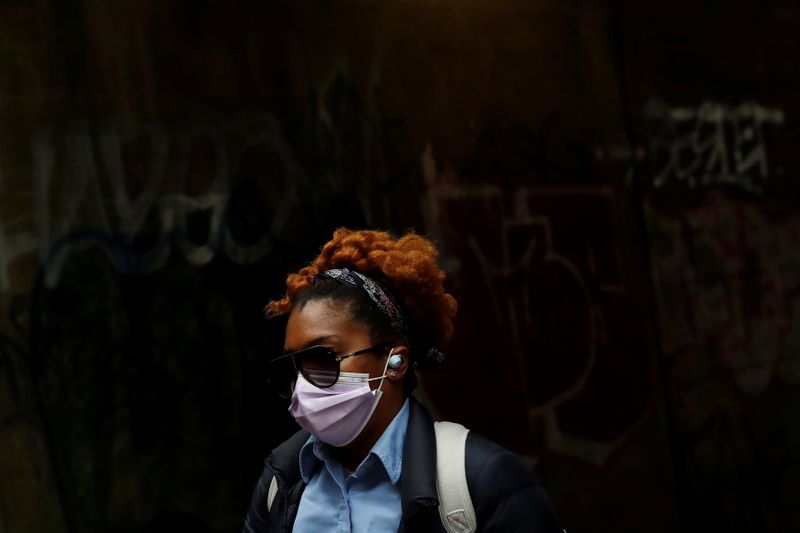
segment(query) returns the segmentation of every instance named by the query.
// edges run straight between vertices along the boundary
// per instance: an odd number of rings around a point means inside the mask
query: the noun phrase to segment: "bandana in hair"
[[[392,326],[409,344],[412,340],[412,332],[408,321],[404,315],[402,307],[395,297],[384,287],[376,281],[356,271],[346,268],[335,268],[320,273],[314,278],[314,282],[324,279],[331,279],[356,288],[365,293],[378,308],[389,320]],[[444,359],[444,354],[436,348],[430,347],[417,347],[422,352],[416,355],[414,366],[418,369],[424,369],[441,363]]]

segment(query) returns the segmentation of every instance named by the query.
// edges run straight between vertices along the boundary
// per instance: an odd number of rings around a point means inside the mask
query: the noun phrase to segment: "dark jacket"
[[[514,454],[475,434],[469,433],[466,444],[466,476],[477,519],[479,532],[562,533],[549,500],[533,474]],[[409,421],[404,444],[403,469],[400,480],[402,515],[399,532],[445,532],[439,517],[436,484],[436,443],[432,419],[424,408],[412,399],[410,403]],[[291,532],[305,485],[300,475],[298,458],[300,449],[310,436],[308,432],[301,430],[275,449],[265,462],[265,467],[253,494],[243,530],[244,533]],[[278,489],[270,511],[267,510],[267,492],[273,476],[277,477]]]

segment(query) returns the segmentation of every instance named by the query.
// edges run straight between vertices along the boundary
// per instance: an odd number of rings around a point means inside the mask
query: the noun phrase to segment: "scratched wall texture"
[[[630,46],[628,73],[640,79],[630,85],[641,112],[635,115],[640,140],[650,155],[642,172],[643,204],[646,214],[662,369],[674,432],[674,473],[679,490],[677,500],[688,530],[721,529],[732,531],[793,531],[800,525],[798,446],[800,435],[797,429],[800,346],[798,342],[798,265],[800,245],[796,149],[798,101],[790,96],[797,91],[798,42],[791,36],[798,21],[796,7],[788,3],[762,4],[737,2],[720,12],[699,13],[694,6],[681,2],[668,8],[626,13],[639,22],[635,46]],[[666,22],[673,9],[687,14],[679,25]]]
[[[800,158],[799,151],[800,7],[789,1],[649,2],[587,0],[266,2],[34,0],[0,3],[0,532],[238,532],[263,456],[295,429],[267,361],[282,349],[282,323],[263,320],[262,305],[282,292],[283,275],[308,261],[338,225],[418,230],[436,240],[462,310],[445,366],[425,376],[419,395],[438,415],[458,421],[516,451],[539,474],[569,532],[784,532],[800,530]]]

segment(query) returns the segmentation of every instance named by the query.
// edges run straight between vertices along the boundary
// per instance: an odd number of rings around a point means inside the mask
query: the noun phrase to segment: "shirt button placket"
[[[340,506],[340,510],[336,532],[337,533],[351,533],[350,513],[347,493],[343,489],[342,494],[342,500]]]

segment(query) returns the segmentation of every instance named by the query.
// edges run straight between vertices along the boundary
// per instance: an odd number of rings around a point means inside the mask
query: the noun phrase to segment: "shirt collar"
[[[319,460],[316,456],[314,449],[316,447],[317,439],[312,435],[310,435],[307,441],[300,449],[299,458],[300,474],[305,484],[308,484],[318,466]]]
[[[392,483],[396,485],[399,480],[402,469],[402,464],[403,448],[408,422],[409,412],[408,399],[406,399],[401,409],[370,451],[370,455],[376,456],[382,463]]]
[[[364,468],[368,468],[371,457],[376,457],[385,470],[391,482],[396,485],[399,481],[402,470],[403,447],[409,418],[409,402],[407,398],[401,409],[372,448],[367,456],[357,468],[356,473]],[[330,446],[318,440],[315,436],[311,435],[301,449],[299,455],[300,471],[303,481],[308,484],[322,461],[327,464],[338,463],[329,451]]]

